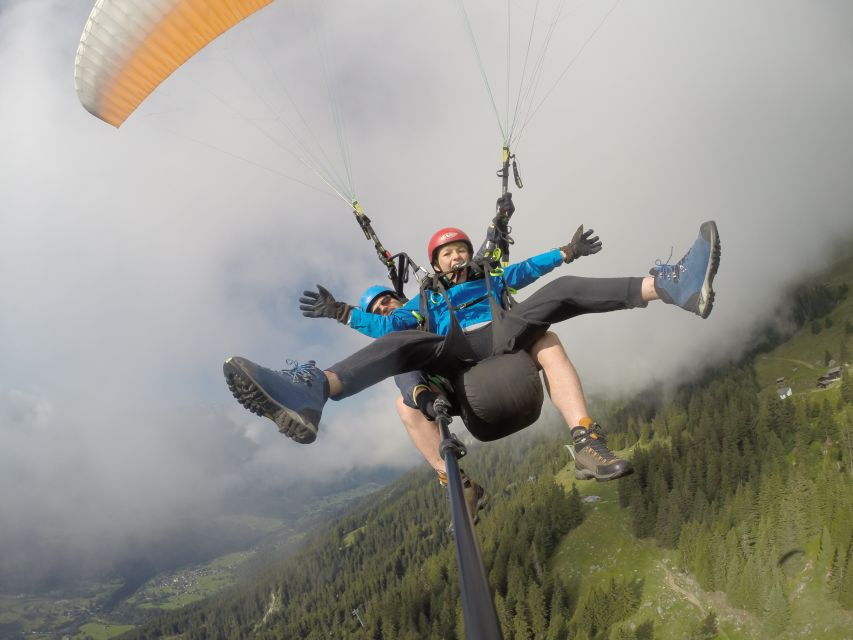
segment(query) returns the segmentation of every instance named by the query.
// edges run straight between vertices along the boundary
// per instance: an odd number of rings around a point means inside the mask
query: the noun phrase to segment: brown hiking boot
[[[462,480],[463,492],[468,510],[473,522],[476,526],[480,520],[479,511],[484,508],[488,498],[484,489],[475,482],[468,478],[466,474],[460,470]]]
[[[618,458],[606,445],[606,439],[598,424],[594,423],[587,429],[579,427],[572,428],[572,435],[575,451],[575,475],[577,479],[589,479],[594,478],[598,481],[607,481],[628,475],[633,472],[633,467],[629,461]]]
[[[484,508],[488,500],[488,496],[482,487],[467,476],[464,471],[460,469],[464,497],[466,506],[474,524],[478,524],[480,519],[478,512]],[[439,481],[442,487],[447,487],[446,476],[439,473]],[[451,536],[454,532],[452,520],[446,529]]]

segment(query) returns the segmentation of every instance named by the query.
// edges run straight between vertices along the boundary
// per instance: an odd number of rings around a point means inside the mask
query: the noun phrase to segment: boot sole
[[[711,245],[711,257],[706,272],[702,288],[700,292],[697,307],[697,314],[704,319],[709,316],[713,308],[715,293],[713,290],[712,285],[720,263],[721,245],[716,224],[714,221],[709,221],[702,224],[700,228],[700,232],[704,238],[708,240]]]
[[[485,508],[488,503],[489,499],[488,494],[484,493],[478,500],[475,507],[475,511],[472,517],[472,520],[475,525],[479,524],[480,518],[479,512]]]
[[[582,480],[594,479],[599,482],[603,482],[612,480],[631,475],[634,471],[633,466],[620,471],[616,471],[610,474],[603,476],[599,476],[587,469],[575,469],[575,479]]]
[[[237,401],[248,410],[256,415],[268,418],[276,424],[281,433],[301,444],[310,444],[316,439],[317,427],[304,419],[301,415],[280,404],[267,394],[263,389],[240,364],[240,358],[232,357],[226,360],[223,366],[223,370],[229,390]]]

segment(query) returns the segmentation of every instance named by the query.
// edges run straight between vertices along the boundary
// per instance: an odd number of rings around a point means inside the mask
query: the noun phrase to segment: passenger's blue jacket
[[[394,331],[419,328],[420,296],[416,296],[405,305],[386,316],[364,312],[357,308],[353,308],[349,322],[351,327],[371,337],[377,338]],[[460,283],[448,289],[448,295],[462,329],[492,321],[489,299],[484,298],[487,287],[483,278]],[[521,262],[507,266],[504,271],[503,278],[491,276],[492,294],[499,303],[504,289],[504,280],[511,289],[521,289],[556,268],[563,260],[561,250],[555,249]],[[440,335],[446,335],[449,331],[451,320],[444,297],[437,292],[432,292],[426,305],[431,331]],[[458,310],[461,305],[479,298],[483,298],[479,302]]]

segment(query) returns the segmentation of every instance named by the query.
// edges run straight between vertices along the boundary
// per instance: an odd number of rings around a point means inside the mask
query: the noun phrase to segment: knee
[[[562,348],[562,345],[558,336],[553,331],[547,331],[531,345],[528,351],[535,361],[537,360],[540,353],[544,350],[556,347]]]
[[[537,341],[543,346],[540,348],[546,348],[561,345],[560,339],[555,332],[549,330],[545,332],[545,334]]]
[[[573,288],[577,286],[578,282],[582,279],[578,276],[569,275],[565,275],[557,278],[552,281],[555,286]]]
[[[418,430],[423,427],[423,423],[427,422],[420,410],[410,407],[403,400],[399,395],[396,402],[396,408],[401,421],[408,431]]]
[[[406,405],[402,397],[403,396],[398,395],[396,399],[395,405],[397,412],[401,419],[405,419],[408,413],[412,409]]]

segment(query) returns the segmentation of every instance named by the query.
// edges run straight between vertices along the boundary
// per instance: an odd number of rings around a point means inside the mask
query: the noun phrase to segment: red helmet
[[[431,236],[428,246],[428,253],[430,264],[434,264],[435,260],[435,255],[438,249],[447,244],[454,242],[465,242],[473,257],[473,246],[469,237],[462,230],[452,227],[447,227],[439,230]]]

